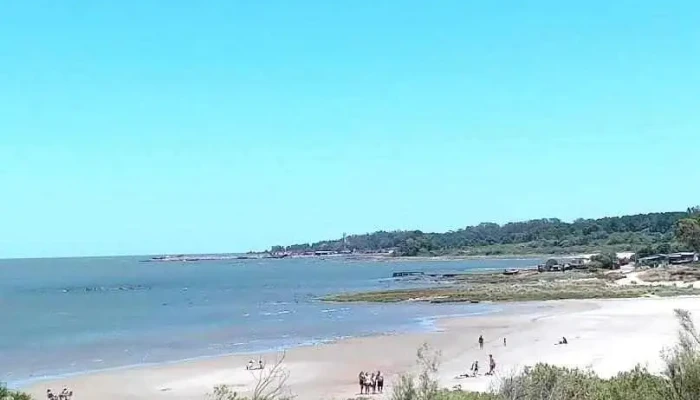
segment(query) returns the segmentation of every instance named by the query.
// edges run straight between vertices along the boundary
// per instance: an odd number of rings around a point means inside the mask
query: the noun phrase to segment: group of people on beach
[[[463,374],[458,377],[476,377],[479,372],[479,361],[475,360],[472,364],[468,373]],[[494,375],[496,367],[496,363],[494,359],[492,354],[489,354],[489,371],[484,375]],[[480,335],[477,341],[479,346],[480,351],[484,349],[484,340],[483,335]],[[555,345],[567,345],[568,341],[566,337],[562,337],[562,339]],[[507,348],[507,340],[504,336],[503,341],[503,346]]]
[[[380,370],[375,373],[366,372],[362,371],[359,375],[360,394],[372,394],[383,393],[384,383],[384,377]]]
[[[251,358],[246,366],[246,370],[260,370],[264,369],[264,364],[261,358],[256,364]]]
[[[67,389],[69,388],[64,387],[62,391],[58,394],[54,394],[51,389],[47,389],[47,399],[50,400],[71,400],[73,395],[73,394],[72,390]]]
[[[470,368],[469,372],[461,375],[458,377],[476,377],[479,372],[479,361],[475,360],[472,364]],[[494,375],[496,367],[496,363],[494,358],[492,354],[489,354],[488,366],[489,366],[488,372],[484,375]],[[484,340],[483,335],[479,335],[478,341],[479,349],[482,350],[484,349]],[[507,341],[504,336],[503,341],[504,348],[507,346]]]
[[[472,364],[469,372],[461,375],[461,377],[476,377],[479,372],[479,363],[476,359]],[[494,375],[496,367],[496,363],[494,359],[492,354],[489,354],[489,370],[485,375],[489,376]]]

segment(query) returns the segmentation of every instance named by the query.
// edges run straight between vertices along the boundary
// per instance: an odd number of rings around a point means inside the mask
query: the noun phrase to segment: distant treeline
[[[514,222],[501,225],[494,223],[485,223],[443,233],[426,233],[418,230],[410,231],[382,231],[366,234],[348,236],[344,239],[322,241],[311,244],[300,244],[284,247],[275,245],[271,251],[333,251],[380,252],[391,251],[398,256],[437,255],[495,255],[500,254],[555,253],[610,250],[631,250],[646,254],[681,250],[685,247],[675,240],[674,230],[678,221],[689,216],[689,212],[664,212],[592,219],[578,219],[572,222],[565,222],[555,218],[539,219],[523,222]]]

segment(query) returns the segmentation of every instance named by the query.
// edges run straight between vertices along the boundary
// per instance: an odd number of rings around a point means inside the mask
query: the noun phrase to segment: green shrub
[[[32,397],[28,394],[17,391],[9,390],[4,384],[0,384],[0,400],[32,400]]]
[[[605,381],[605,384],[601,385],[597,394],[597,399],[604,400],[656,400],[665,399],[664,394],[666,390],[667,382],[663,377],[654,375],[650,373],[645,369],[637,366],[633,370],[621,373],[609,380]]]
[[[665,367],[664,375],[666,376],[668,384],[667,393],[667,399],[678,400],[691,400],[700,399],[700,351],[698,347],[700,346],[700,337],[697,332],[689,312],[685,310],[675,310],[676,316],[681,326],[677,345],[664,355]]]

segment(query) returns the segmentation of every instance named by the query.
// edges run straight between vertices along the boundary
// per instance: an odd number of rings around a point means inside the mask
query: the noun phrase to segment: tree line
[[[344,239],[330,240],[287,246],[274,246],[271,251],[290,251],[294,252],[315,251],[339,251],[374,252],[393,251],[394,255],[405,256],[454,254],[488,254],[487,250],[497,253],[552,253],[579,250],[605,248],[609,250],[631,250],[646,254],[695,249],[700,248],[700,207],[693,207],[684,212],[664,212],[589,219],[578,219],[572,222],[567,222],[554,218],[547,218],[501,224],[487,222],[442,233],[429,233],[418,230],[398,231],[385,231],[349,236]]]

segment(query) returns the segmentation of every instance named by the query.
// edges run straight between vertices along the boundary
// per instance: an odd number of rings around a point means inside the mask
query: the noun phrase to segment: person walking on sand
[[[482,335],[480,335],[478,339],[478,341],[480,349],[483,349],[484,345],[484,340]]]
[[[495,373],[496,363],[491,354],[489,354],[489,372],[485,375],[492,375]]]

